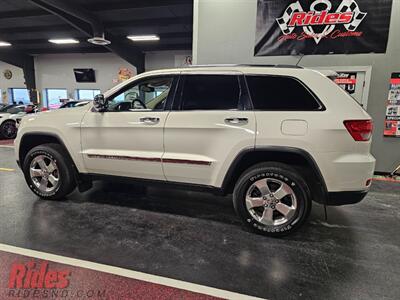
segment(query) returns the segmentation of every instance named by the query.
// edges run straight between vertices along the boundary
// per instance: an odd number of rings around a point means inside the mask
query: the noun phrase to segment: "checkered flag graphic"
[[[338,6],[337,12],[343,13],[346,12],[353,12],[354,14],[353,20],[350,24],[345,24],[344,27],[349,31],[355,31],[363,20],[367,14],[368,13],[361,12],[357,3],[353,0],[343,0],[339,7]]]
[[[293,32],[294,28],[295,27],[289,27],[288,24],[292,16],[295,12],[303,12],[303,8],[298,0],[297,2],[293,3],[288,6],[284,12],[283,16],[279,18],[275,18],[282,31],[285,35],[287,35]]]

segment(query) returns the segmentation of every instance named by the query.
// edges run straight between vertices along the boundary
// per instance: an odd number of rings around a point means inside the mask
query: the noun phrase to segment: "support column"
[[[39,103],[38,94],[36,87],[35,74],[34,62],[34,58],[31,56],[25,58],[24,63],[23,70],[25,81],[26,86],[28,90],[31,102],[36,105]]]
[[[30,97],[30,101],[35,104],[39,103],[38,102],[36,86],[35,77],[34,58],[31,56],[19,51],[11,51],[13,52],[1,50],[0,53],[0,61],[4,61],[4,62],[18,67],[23,69],[25,81],[26,88],[28,89]]]

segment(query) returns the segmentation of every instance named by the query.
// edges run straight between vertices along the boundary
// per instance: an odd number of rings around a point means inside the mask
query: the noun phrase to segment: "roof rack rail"
[[[283,68],[288,68],[303,69],[303,67],[295,65],[275,64],[205,64],[201,65],[193,65],[189,66],[192,68],[201,67],[264,67]]]

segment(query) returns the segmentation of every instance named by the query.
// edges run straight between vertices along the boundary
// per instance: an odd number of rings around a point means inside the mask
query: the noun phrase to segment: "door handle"
[[[145,118],[140,118],[140,122],[148,125],[154,125],[159,123],[160,119],[156,117],[143,117]]]
[[[226,118],[225,121],[227,123],[235,125],[247,124],[248,122],[248,118],[237,118],[233,117],[231,118]]]

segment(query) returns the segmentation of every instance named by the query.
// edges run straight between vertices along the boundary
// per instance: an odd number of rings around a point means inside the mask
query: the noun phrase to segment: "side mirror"
[[[93,101],[94,107],[97,111],[102,112],[108,109],[108,103],[105,98],[103,94],[99,94],[95,96]]]

